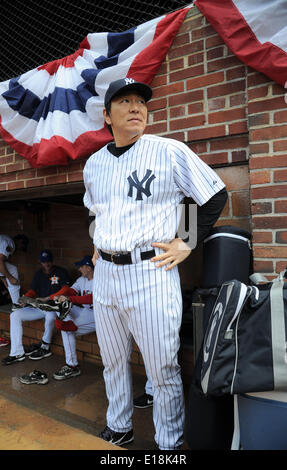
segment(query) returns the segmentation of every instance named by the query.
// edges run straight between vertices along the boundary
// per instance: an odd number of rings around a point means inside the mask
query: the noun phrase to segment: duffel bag
[[[210,317],[203,344],[203,362],[201,372],[201,385],[204,393],[216,396],[227,394],[233,394],[258,392],[278,390],[287,390],[287,358],[286,354],[287,330],[287,286],[284,282],[284,273],[280,273],[278,277],[271,282],[254,286],[248,286],[236,280],[224,283],[221,288]]]

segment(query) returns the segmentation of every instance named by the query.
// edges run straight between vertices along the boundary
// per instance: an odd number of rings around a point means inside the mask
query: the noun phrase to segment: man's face
[[[46,273],[50,273],[52,269],[53,265],[53,262],[49,261],[50,262],[41,262],[42,270]]]
[[[144,132],[147,122],[147,108],[145,100],[141,96],[134,92],[130,92],[114,98],[111,103],[111,108],[109,116],[104,108],[104,116],[107,124],[111,125],[116,143],[116,144],[127,145],[138,139]]]
[[[84,266],[80,266],[79,269],[80,272],[83,277],[88,277],[88,274],[89,270],[87,265],[82,265]]]

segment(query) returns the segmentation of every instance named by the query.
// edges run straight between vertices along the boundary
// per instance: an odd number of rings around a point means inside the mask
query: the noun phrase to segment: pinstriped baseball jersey
[[[84,169],[84,179],[86,190],[84,197],[84,203],[96,216],[96,228],[94,236],[94,245],[104,250],[123,251],[130,251],[138,247],[150,246],[153,241],[167,242],[173,239],[177,231],[180,215],[177,207],[185,196],[191,197],[199,205],[206,203],[212,196],[222,189],[225,185],[215,172],[184,144],[175,140],[146,134],[141,137],[133,146],[118,158],[111,154],[106,146],[101,149],[89,158]]]

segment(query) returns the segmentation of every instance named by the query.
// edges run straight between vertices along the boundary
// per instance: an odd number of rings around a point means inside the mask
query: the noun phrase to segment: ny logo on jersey
[[[146,197],[147,197],[151,196],[150,187],[152,181],[156,178],[155,175],[152,175],[152,171],[148,169],[144,177],[140,182],[137,175],[137,170],[135,170],[132,174],[132,175],[127,178],[130,186],[129,189],[128,195],[129,197],[133,197],[133,186],[137,191],[136,201],[137,200],[143,200],[142,193],[144,193]],[[143,187],[144,182],[145,183],[145,187]]]

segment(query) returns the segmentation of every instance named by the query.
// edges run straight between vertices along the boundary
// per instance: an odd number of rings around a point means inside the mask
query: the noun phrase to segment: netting
[[[156,0],[151,1],[123,0],[111,1],[79,0],[0,0],[0,9],[1,40],[0,57],[0,81],[6,80],[23,73],[47,62],[67,56],[77,50],[81,41],[90,33],[101,32],[121,32],[152,19],[181,8],[191,3],[184,0],[170,0],[163,2]]]

